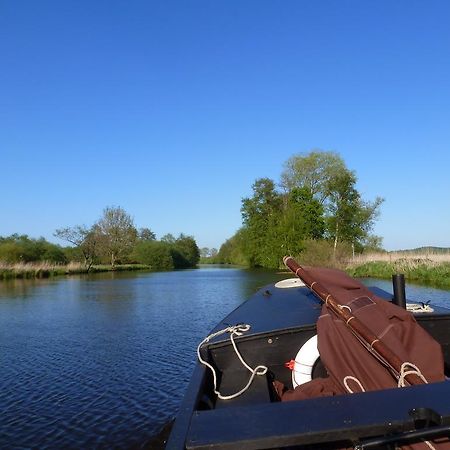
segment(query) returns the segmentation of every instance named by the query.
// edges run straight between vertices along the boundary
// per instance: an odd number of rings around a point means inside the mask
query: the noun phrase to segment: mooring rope
[[[251,385],[255,376],[261,376],[266,374],[268,370],[267,366],[259,365],[254,368],[250,367],[245,361],[240,353],[234,340],[234,336],[241,336],[242,334],[250,329],[250,325],[246,324],[238,324],[240,325],[230,326],[209,335],[197,346],[197,355],[200,362],[201,363],[210,369],[213,375],[214,392],[220,399],[227,400],[235,398],[246,392]],[[230,333],[230,339],[236,354],[243,365],[251,374],[247,384],[240,390],[234,394],[224,395],[219,392],[217,388],[217,375],[214,367],[202,358],[200,350],[203,345],[215,337],[226,333]]]

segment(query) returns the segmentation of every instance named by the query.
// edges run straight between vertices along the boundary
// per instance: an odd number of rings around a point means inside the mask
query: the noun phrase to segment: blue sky
[[[251,194],[252,183],[260,176],[278,181],[285,161],[294,154],[317,148],[338,152],[358,177],[358,188],[366,200],[385,197],[374,232],[384,238],[384,247],[390,250],[427,245],[450,246],[450,3],[446,1],[233,1],[26,1],[3,0],[0,5],[0,187],[2,195],[0,235],[22,233],[55,241],[52,235],[56,228],[96,222],[106,206],[120,206],[133,216],[137,227],[149,227],[160,237],[166,233],[194,235],[199,246],[218,247],[241,226],[240,199]]]

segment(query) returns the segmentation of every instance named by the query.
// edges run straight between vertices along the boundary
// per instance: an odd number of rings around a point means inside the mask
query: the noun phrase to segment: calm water
[[[0,448],[143,448],[167,420],[175,415],[193,368],[196,345],[221,318],[237,306],[254,291],[265,284],[284,277],[272,272],[213,267],[194,270],[160,273],[103,274],[97,276],[38,281],[16,281],[0,285]],[[418,287],[408,287],[407,294],[414,299],[450,306],[450,292]],[[391,290],[390,282],[370,280],[364,282]]]
[[[274,273],[262,271],[248,271],[230,268],[203,268],[195,270],[159,273],[104,274],[87,278],[74,278],[38,281],[17,281],[0,284],[0,448],[142,448],[169,418],[174,417],[193,368],[196,345],[221,318],[237,306],[257,288],[280,277]]]

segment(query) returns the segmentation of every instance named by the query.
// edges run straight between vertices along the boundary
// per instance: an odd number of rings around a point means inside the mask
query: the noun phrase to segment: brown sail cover
[[[442,351],[439,343],[432,338],[415,320],[410,312],[376,296],[361,283],[339,270],[320,268],[306,268],[307,272],[319,283],[324,286],[340,304],[350,307],[354,316],[360,320],[404,361],[415,365],[428,382],[444,381],[444,364]],[[317,323],[318,347],[321,359],[329,375],[327,381],[318,379],[318,395],[324,395],[353,392],[361,392],[361,387],[353,380],[357,378],[365,391],[397,387],[397,380],[354,336],[345,322],[328,311],[324,304]],[[295,390],[284,394],[282,400],[304,398],[302,391],[316,390],[306,382]],[[344,383],[345,377],[352,377],[347,379],[347,388]]]
[[[415,320],[411,313],[374,295],[362,284],[341,271],[321,268],[305,268],[310,276],[327,289],[338,303],[350,307],[353,315],[366,325],[383,343],[391,348],[403,361],[415,364],[428,383],[444,380],[444,364],[442,351],[439,343],[432,338]],[[345,321],[330,312],[324,303],[317,325],[318,345],[321,360],[327,370],[329,377],[315,379],[299,386],[294,390],[283,391],[283,386],[275,381],[275,387],[283,401],[298,400],[319,396],[333,395],[354,392],[369,391],[397,387],[398,381],[386,367],[371,354],[352,333]]]

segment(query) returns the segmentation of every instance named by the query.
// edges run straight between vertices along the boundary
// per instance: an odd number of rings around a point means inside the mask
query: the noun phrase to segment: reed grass
[[[70,263],[66,265],[57,264],[46,262],[22,263],[9,264],[9,263],[0,262],[0,280],[19,278],[47,278],[53,276],[81,273],[86,273],[87,271],[81,263]]]
[[[396,273],[404,273],[406,281],[429,285],[445,289],[450,289],[450,253],[412,252],[391,252],[387,253],[377,253],[358,255],[353,258],[347,263],[346,270],[350,275],[357,277],[371,277],[389,279]]]
[[[89,273],[87,269],[82,263],[72,262],[66,265],[43,262],[9,264],[0,261],[0,280],[17,279],[48,278],[54,276],[81,274]],[[126,264],[122,265],[117,265],[114,269],[114,271],[147,270],[149,270],[149,266],[141,264]],[[111,265],[95,265],[90,268],[89,272],[94,273],[112,271]]]

